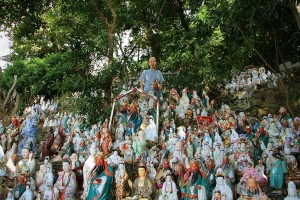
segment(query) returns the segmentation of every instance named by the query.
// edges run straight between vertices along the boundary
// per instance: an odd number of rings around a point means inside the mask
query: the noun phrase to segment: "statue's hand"
[[[129,187],[132,188],[133,184],[131,180],[129,178],[128,183]]]
[[[195,187],[199,190],[202,188],[200,187],[202,186],[198,185]]]

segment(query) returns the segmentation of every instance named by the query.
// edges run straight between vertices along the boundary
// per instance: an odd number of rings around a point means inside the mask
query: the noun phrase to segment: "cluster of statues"
[[[7,189],[6,199],[43,199],[47,200],[58,199],[118,200],[129,199],[187,200],[191,199],[206,200],[260,199],[265,200],[270,199],[264,192],[267,186],[281,191],[287,187],[288,195],[285,200],[298,199],[296,188],[300,185],[300,175],[296,157],[299,153],[300,118],[292,119],[284,107],[280,107],[278,115],[269,114],[260,119],[251,117],[242,112],[236,114],[224,103],[217,109],[204,90],[199,97],[196,91],[190,91],[187,87],[180,94],[174,89],[170,90],[169,96],[164,99],[158,87],[155,93],[146,94],[138,90],[120,95],[115,100],[116,107],[111,118],[89,126],[83,126],[86,116],[60,111],[57,103],[41,100],[26,110],[22,116],[13,116],[11,125],[7,127],[1,124],[0,172],[1,178],[16,183]],[[44,134],[41,139],[38,134]]]
[[[264,67],[256,68],[253,67],[246,72],[241,72],[237,74],[235,73],[234,72],[231,81],[225,86],[225,90],[227,90],[233,93],[237,90],[249,87],[253,87],[254,88],[258,85],[263,84],[267,84],[269,88],[277,87],[277,80],[279,75],[274,74],[269,71],[266,72],[265,68]]]

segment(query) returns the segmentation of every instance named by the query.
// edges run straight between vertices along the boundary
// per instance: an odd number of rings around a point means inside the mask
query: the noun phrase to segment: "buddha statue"
[[[145,163],[141,162],[140,162],[138,166],[138,178],[135,179],[133,183],[130,181],[129,180],[129,185],[132,189],[133,200],[134,199],[138,199],[140,198],[149,199],[149,200],[153,198],[154,188],[152,181],[148,178],[147,177],[147,169]]]

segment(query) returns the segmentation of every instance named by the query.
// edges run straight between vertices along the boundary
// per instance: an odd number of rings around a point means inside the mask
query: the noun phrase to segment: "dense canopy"
[[[150,56],[155,56],[159,62],[159,69],[164,72],[177,72],[167,77],[165,88],[175,88],[180,91],[185,87],[200,91],[208,85],[211,97],[218,97],[222,87],[228,82],[231,70],[243,70],[246,65],[264,66],[273,72],[278,72],[278,65],[289,61],[293,63],[300,61],[300,21],[299,6],[295,0],[278,0],[264,1],[250,0],[246,1],[232,0],[213,0],[209,1],[189,0],[149,0],[145,1],[135,0],[93,0],[89,1],[77,0],[42,0],[38,1],[26,0],[1,0],[0,22],[2,29],[6,32],[13,42],[12,48],[13,52],[10,56],[11,65],[4,70],[1,75],[1,90],[7,94],[13,82],[14,74],[18,76],[16,91],[21,97],[21,106],[33,102],[37,95],[44,95],[48,98],[55,96],[60,97],[70,94],[78,93],[78,100],[75,104],[82,113],[89,113],[92,119],[96,121],[108,113],[107,107],[111,100],[111,96],[120,92],[122,83],[136,80],[140,72],[147,67],[147,61]],[[299,94],[290,95],[289,85],[293,85],[292,79],[280,85],[285,91],[287,102],[297,100]]]

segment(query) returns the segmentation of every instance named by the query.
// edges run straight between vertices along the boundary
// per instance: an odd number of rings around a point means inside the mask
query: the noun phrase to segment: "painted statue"
[[[94,168],[90,171],[87,182],[90,182],[90,186],[88,194],[87,199],[100,200],[104,200],[111,199],[112,195],[111,188],[113,181],[114,172],[112,167],[108,165],[101,154],[97,154],[95,160],[96,160],[96,164]]]

